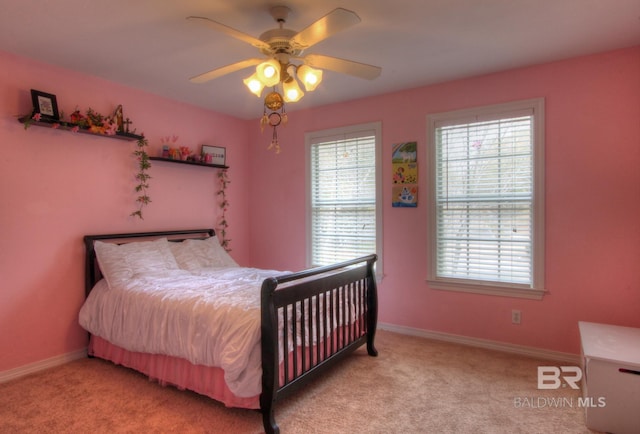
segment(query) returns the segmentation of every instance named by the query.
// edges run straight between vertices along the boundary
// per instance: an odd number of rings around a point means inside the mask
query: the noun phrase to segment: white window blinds
[[[519,117],[477,122],[436,128],[437,174],[437,276],[445,277],[527,284],[532,282],[533,160],[532,115]]]
[[[544,295],[544,100],[540,98],[437,114],[428,115],[428,160],[430,176],[428,204],[429,252],[428,281],[432,288],[538,299]]]
[[[337,138],[314,138],[310,144],[311,193],[311,265],[326,265],[376,252],[376,141],[375,132],[366,131]]]

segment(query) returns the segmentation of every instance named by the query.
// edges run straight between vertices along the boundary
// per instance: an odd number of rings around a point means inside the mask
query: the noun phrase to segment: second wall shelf
[[[171,159],[159,157],[149,157],[150,160],[157,161],[161,161],[171,163],[183,164],[214,168],[223,169],[228,169],[229,167],[225,165],[209,164],[200,162]]]

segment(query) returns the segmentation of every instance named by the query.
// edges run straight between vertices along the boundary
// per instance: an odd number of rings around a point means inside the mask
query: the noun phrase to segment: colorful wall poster
[[[392,207],[417,207],[418,181],[417,142],[406,142],[393,145],[392,157],[393,173],[392,180],[393,184],[392,189]]]

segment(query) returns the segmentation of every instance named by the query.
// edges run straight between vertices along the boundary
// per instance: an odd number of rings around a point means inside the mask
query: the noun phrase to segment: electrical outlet
[[[519,310],[514,310],[516,309],[512,310],[512,324],[520,324],[521,322],[521,311]]]

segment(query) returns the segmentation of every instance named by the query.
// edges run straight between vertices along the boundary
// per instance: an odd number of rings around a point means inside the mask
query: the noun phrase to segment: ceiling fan
[[[191,78],[190,82],[203,83],[233,72],[256,65],[255,73],[243,80],[245,84],[254,95],[261,97],[264,87],[274,87],[264,98],[264,112],[260,122],[261,130],[267,125],[273,127],[273,136],[268,149],[275,148],[276,153],[281,152],[276,127],[289,121],[285,109],[285,102],[296,102],[304,95],[297,81],[302,83],[307,91],[312,91],[322,82],[322,68],[370,80],[379,76],[381,72],[380,67],[334,57],[316,54],[301,55],[308,48],[360,22],[359,16],[354,12],[338,7],[299,32],[284,28],[290,9],[285,6],[275,6],[270,9],[270,14],[278,24],[278,28],[266,31],[257,38],[208,18],[191,16],[187,20],[200,24],[250,44],[260,50],[267,58],[251,58],[212,70]]]
[[[354,12],[341,8],[336,8],[301,31],[297,32],[283,27],[290,12],[289,8],[285,6],[275,6],[270,9],[270,14],[278,24],[278,28],[266,31],[257,38],[213,20],[203,17],[191,16],[186,19],[192,22],[201,24],[240,40],[248,43],[257,48],[270,59],[274,59],[279,63],[281,74],[279,82],[286,82],[293,74],[292,67],[297,71],[300,78],[299,67],[303,65],[312,68],[320,68],[371,80],[379,76],[381,72],[380,67],[343,59],[317,54],[311,54],[301,55],[304,51],[318,43],[360,22],[359,16]],[[189,80],[194,83],[203,83],[242,69],[261,64],[265,62],[265,58],[252,58],[218,68],[193,77]],[[302,62],[302,65],[294,65],[291,60]]]

